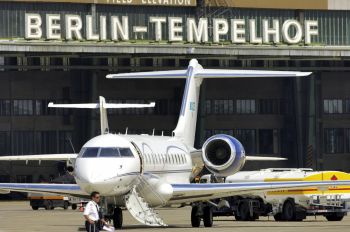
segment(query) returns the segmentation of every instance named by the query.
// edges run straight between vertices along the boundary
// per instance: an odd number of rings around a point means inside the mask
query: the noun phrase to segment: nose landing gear
[[[123,228],[122,227],[123,221],[123,213],[120,207],[116,207],[114,210],[112,218],[113,222],[114,228],[119,229]]]

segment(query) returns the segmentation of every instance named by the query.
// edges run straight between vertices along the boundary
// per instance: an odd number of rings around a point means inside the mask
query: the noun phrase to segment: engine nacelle
[[[219,134],[211,137],[205,142],[202,148],[202,157],[204,164],[209,171],[216,175],[224,177],[231,175],[241,170],[244,164],[246,159],[244,147],[242,145],[237,139],[231,136],[223,134]]]

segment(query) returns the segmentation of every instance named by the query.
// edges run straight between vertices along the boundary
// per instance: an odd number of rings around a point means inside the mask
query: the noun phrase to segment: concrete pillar
[[[316,152],[315,153],[316,145],[316,123],[317,125],[316,116],[316,107],[315,86],[315,76],[313,75],[308,79],[309,83],[308,88],[308,121],[307,136],[307,140],[306,161],[306,166],[310,168],[317,169],[318,169],[317,164],[317,157],[315,156]]]
[[[98,93],[98,75],[97,71],[93,70],[91,73],[90,88],[89,98],[91,103],[98,101],[99,98]],[[95,136],[96,136],[96,131],[98,131],[101,129],[98,127],[100,118],[98,117],[100,117],[96,110],[91,110],[90,115],[90,124],[91,124],[89,132],[89,137],[91,138]],[[93,65],[97,65],[97,59],[93,59]]]
[[[296,77],[295,82],[294,98],[295,100],[296,130],[296,143],[297,147],[296,152],[297,150],[296,159],[297,157],[296,162],[298,168],[304,167],[304,157],[303,152],[304,154],[303,143],[303,118],[302,95],[303,97],[302,88],[302,78],[300,77]]]
[[[204,79],[201,86],[200,94],[199,105],[198,118],[197,123],[196,134],[195,147],[199,149],[204,142],[205,140],[205,130],[206,104],[205,99],[206,101],[206,82]]]

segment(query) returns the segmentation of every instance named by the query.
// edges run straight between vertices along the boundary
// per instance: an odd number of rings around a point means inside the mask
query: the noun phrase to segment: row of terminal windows
[[[145,154],[144,156],[144,160],[146,164],[151,165],[158,165],[169,164],[176,165],[186,164],[187,160],[186,159],[186,155],[184,154]]]
[[[107,102],[112,103],[121,103],[142,104],[148,104],[152,102],[155,102],[155,107],[153,108],[139,108],[119,109],[110,109],[107,111],[111,114],[118,115],[169,115],[178,114],[180,110],[181,102],[181,101],[169,99],[158,99],[156,100],[111,100]]]
[[[279,99],[262,99],[258,100],[252,99],[240,99],[234,100],[230,99],[220,100],[206,100],[205,111],[207,115],[236,114],[284,114],[290,112],[290,106],[287,101]],[[0,116],[19,116],[60,115],[67,115],[70,111],[67,109],[56,109],[48,108],[48,104],[51,100],[8,100],[0,99]],[[146,104],[155,101],[156,105],[154,108],[140,108],[118,109],[109,109],[108,112],[115,115],[177,115],[180,110],[181,102],[176,100],[168,99],[159,99],[155,100],[112,100],[108,103],[123,103]]]
[[[326,114],[341,114],[346,113],[346,114],[350,113],[350,99],[324,99],[323,102],[323,112]]]
[[[45,154],[66,153],[73,152],[72,145],[72,131],[14,131],[10,132],[6,131],[0,131],[0,155],[12,155]]]
[[[37,115],[35,116],[44,115],[50,115],[63,114],[68,112],[68,110],[66,109],[56,109],[48,108],[48,103],[49,105],[50,100],[11,100],[0,99],[0,116],[32,116]]]
[[[324,146],[324,152],[328,154],[346,153],[350,153],[350,128],[325,128],[323,132],[324,132],[324,143],[323,148]]]
[[[247,154],[279,154],[279,129],[207,129],[205,132],[206,139],[214,135],[221,134],[225,134],[230,135],[238,139],[242,144]]]
[[[261,99],[257,100],[253,99],[235,99],[237,100],[229,99],[216,99],[214,100],[206,100],[205,111],[207,115],[211,115],[211,114],[215,115],[244,114],[285,114],[290,112],[290,105],[288,101],[280,99]]]
[[[123,68],[136,66],[139,68],[145,69],[156,66],[163,67],[187,67],[188,65],[189,59],[159,58],[155,59],[151,58],[139,58],[117,57],[93,57],[95,58],[87,57],[60,57],[52,56],[54,57],[44,56],[18,57],[12,56],[14,57],[0,57],[0,64],[8,66],[14,66],[10,69],[15,69],[15,66],[21,67],[22,66],[32,66],[25,69],[40,69],[42,65],[48,67],[52,66],[56,71],[61,65],[63,70],[67,71],[69,66],[99,66],[100,69],[107,68],[111,66],[114,67]],[[346,67],[350,66],[350,62],[346,60],[315,60],[262,60],[240,59],[239,60],[233,59],[228,60],[226,59],[199,59],[200,64],[205,67],[219,67],[223,66],[228,67]],[[0,71],[4,71],[8,69],[0,69]]]
[[[55,177],[55,176],[53,173],[46,178],[42,175],[40,175],[37,179],[33,180],[33,176],[31,175],[17,175],[13,177],[12,177],[9,175],[0,175],[0,183],[14,183],[12,182],[21,183],[31,183],[33,182],[40,183],[52,181]]]

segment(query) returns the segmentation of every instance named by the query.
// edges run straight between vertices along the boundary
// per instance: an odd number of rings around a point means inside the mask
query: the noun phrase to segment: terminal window
[[[9,100],[5,100],[1,99],[0,102],[0,116],[10,116],[11,114],[11,101]]]
[[[341,99],[324,99],[323,106],[324,104],[324,113],[327,114],[342,114],[343,112],[343,100]]]
[[[33,115],[34,109],[33,100],[13,100],[13,115],[20,116],[28,116]]]
[[[236,100],[236,112],[239,114],[255,114],[256,112],[256,105],[255,100],[245,99],[243,100]]]
[[[330,154],[340,153],[344,153],[344,147],[345,143],[344,136],[344,129],[342,128],[325,128],[324,131],[324,152]],[[347,142],[349,142],[349,138],[348,137]]]

